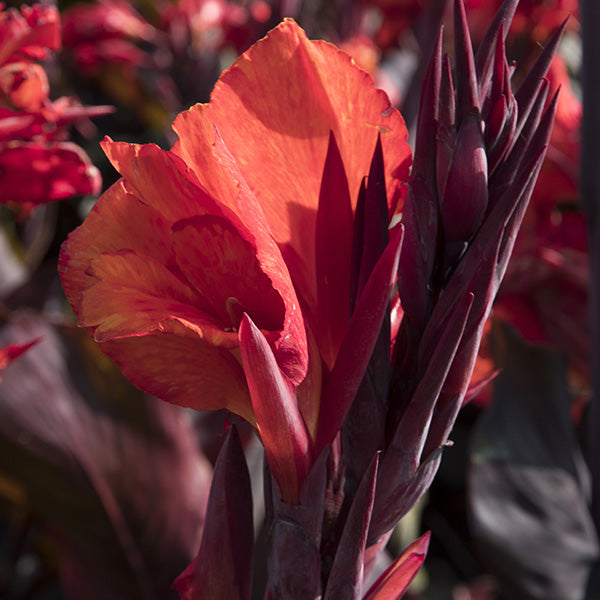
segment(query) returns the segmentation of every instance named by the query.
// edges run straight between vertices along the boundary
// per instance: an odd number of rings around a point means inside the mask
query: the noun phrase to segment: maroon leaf
[[[201,532],[210,468],[197,451],[193,430],[186,413],[165,403],[146,398],[123,379],[113,365],[97,349],[84,332],[67,327],[52,327],[41,318],[30,313],[17,315],[0,331],[0,344],[23,343],[39,337],[40,341],[5,369],[0,387],[0,472],[4,478],[18,483],[26,493],[28,508],[56,534],[61,556],[61,573],[67,598],[146,600],[174,597],[172,581],[193,556]]]
[[[490,25],[478,49],[476,57],[476,63],[478,79],[480,88],[480,99],[484,98],[488,88],[493,69],[495,48],[499,37],[504,41],[507,35],[515,12],[520,0],[505,0]]]
[[[271,471],[277,482],[285,501],[294,504],[298,502],[301,486],[313,464],[313,444],[297,404],[295,391],[291,383],[282,372],[268,343],[261,331],[256,327],[247,314],[244,314],[239,331],[240,348],[244,370],[248,383],[257,425]]]
[[[269,586],[265,599],[272,600],[277,600],[285,598],[319,598],[321,594],[321,564],[319,550],[306,530],[301,527],[297,522],[284,518],[277,518],[273,524],[268,562],[269,576]]]
[[[251,592],[252,560],[254,537],[252,517],[252,497],[250,479],[244,454],[237,431],[231,427],[215,465],[206,514],[206,521],[199,552],[195,559],[178,578],[175,584],[182,600],[210,600],[216,598],[224,600],[249,600]]]
[[[324,390],[320,409],[318,436],[316,442],[316,454],[332,442],[340,428],[359,387],[366,369],[379,334],[384,317],[388,308],[402,242],[403,228],[398,228],[391,233],[390,242],[375,266],[358,301],[356,309],[352,317],[333,370]]]
[[[267,513],[265,522],[268,528],[268,585],[265,599],[277,600],[281,598],[318,598],[321,592],[321,559],[319,550],[321,546],[321,534],[323,526],[323,516],[325,511],[328,451],[326,449],[317,459],[313,468],[303,484],[300,493],[300,500],[298,504],[287,504],[281,500],[281,493],[275,480],[266,472],[266,497]]]
[[[366,185],[363,208],[364,214],[362,221],[363,228],[361,260],[358,281],[357,298],[361,294],[367,281],[377,262],[389,242],[388,227],[388,205],[386,191],[385,170],[381,136],[378,136],[377,142],[372,159]]]
[[[567,20],[565,20],[552,36],[545,44],[542,52],[528,73],[515,94],[518,106],[517,136],[529,116],[530,111],[534,103],[545,76],[553,59],[566,26]]]
[[[463,0],[455,0],[454,5],[455,48],[456,90],[456,125],[458,130],[461,126],[463,119],[469,114],[478,114],[480,108],[476,69],[471,40],[468,28]]]
[[[374,498],[379,456],[377,455],[372,459],[370,467],[365,474],[354,498],[344,526],[328,581],[324,600],[359,600],[362,595],[364,560],[364,555]]]
[[[420,497],[429,486],[439,463],[441,447],[436,448],[433,452],[423,453],[437,400],[451,366],[467,321],[472,302],[472,295],[466,295],[457,305],[448,319],[448,326],[439,337],[438,343],[432,352],[424,374],[420,381],[400,422],[394,431],[392,439],[385,452],[380,466],[378,486],[369,536],[369,544],[375,543],[379,537],[392,528]]]
[[[419,133],[416,143],[414,155],[412,172],[427,181],[433,181],[435,177],[435,164],[437,125],[439,115],[441,71],[442,67],[442,29],[437,36],[422,87],[417,129]]]
[[[332,367],[349,320],[348,296],[350,289],[350,262],[346,258],[351,255],[352,243],[352,207],[345,170],[333,132],[331,132],[321,185],[316,224],[315,246],[318,302],[319,310],[318,332],[321,351],[326,364]]]

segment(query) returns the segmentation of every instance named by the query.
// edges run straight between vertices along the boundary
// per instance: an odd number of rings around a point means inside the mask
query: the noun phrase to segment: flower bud
[[[464,118],[458,131],[454,154],[448,171],[440,208],[446,243],[470,240],[482,222],[488,204],[487,174],[487,160],[479,116],[470,113]]]

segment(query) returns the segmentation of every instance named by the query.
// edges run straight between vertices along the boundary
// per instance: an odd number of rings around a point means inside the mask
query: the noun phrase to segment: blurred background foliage
[[[197,551],[212,468],[222,440],[226,414],[197,415],[147,397],[131,386],[84,332],[76,329],[56,272],[59,246],[93,206],[95,193],[38,205],[26,213],[3,198],[0,213],[0,346],[41,340],[3,372],[0,388],[0,597],[13,600],[56,600],[64,598],[176,598],[170,586]],[[493,314],[474,380],[501,368],[501,373],[462,409],[439,472],[427,496],[400,525],[389,546],[394,557],[422,531],[433,531],[426,565],[409,594],[412,599],[488,600],[494,598],[574,598],[570,574],[597,551],[593,525],[586,520],[585,501],[589,480],[579,448],[585,426],[589,393],[588,276],[587,226],[578,203],[580,102],[577,81],[581,51],[577,1],[521,0],[508,40],[508,55],[526,70],[551,32],[569,16],[566,34],[549,76],[552,89],[562,86],[556,123],[548,155]],[[118,178],[98,146],[102,138],[170,147],[176,138],[169,127],[175,115],[195,102],[206,102],[221,71],[285,16],[295,17],[311,38],[325,38],[343,47],[386,90],[413,132],[422,78],[439,25],[446,23],[446,40],[452,40],[448,1],[442,0],[249,0],[97,1],[59,1],[62,45],[41,62],[49,80],[49,102],[68,97],[77,105],[114,107],[72,120],[59,136],[80,146],[100,172],[104,190]],[[467,0],[466,7],[474,42],[478,42],[499,5],[498,1]],[[247,430],[245,442],[252,467],[258,474],[263,466]],[[505,521],[499,506],[512,506]]]

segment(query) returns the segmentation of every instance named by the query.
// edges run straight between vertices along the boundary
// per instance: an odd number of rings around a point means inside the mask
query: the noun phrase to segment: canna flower
[[[243,55],[219,80],[208,104],[197,105],[177,117],[174,127],[179,139],[170,150],[104,140],[103,149],[123,178],[103,195],[82,226],[62,246],[59,267],[65,291],[79,321],[136,386],[165,400],[200,410],[225,408],[253,424],[266,451],[265,529],[268,533],[266,597],[363,597],[363,583],[395,524],[428,488],[467,390],[482,332],[547,147],[556,101],[544,109],[549,89],[543,78],[558,39],[556,35],[515,94],[503,43],[517,0],[507,0],[476,55],[472,52],[462,0],[455,0],[455,72],[453,76],[439,36],[424,84],[414,163],[404,199],[410,156],[403,119],[348,56],[325,42],[310,42],[293,21],[285,21]],[[231,598],[249,598],[253,539],[245,537],[241,543],[221,531],[252,531],[245,458],[232,432],[219,459],[207,509],[209,522],[197,558],[176,582],[182,598],[201,597],[205,590]],[[367,593],[367,598],[399,597],[423,559],[427,539],[422,537]],[[240,577],[229,577],[234,564]]]
[[[103,66],[110,64],[123,64],[137,67],[150,62],[146,52],[136,46],[135,42],[154,43],[159,33],[135,11],[131,4],[120,0],[102,0],[92,4],[75,4],[63,13],[63,46],[70,51],[79,69],[88,74],[96,73]]]
[[[179,138],[171,150],[104,140],[103,149],[123,178],[102,196],[82,226],[63,245],[59,266],[64,288],[79,321],[136,386],[167,401],[201,410],[226,408],[257,427],[284,498],[294,502],[317,454],[334,438],[352,398],[352,381],[360,382],[389,299],[400,239],[396,231],[353,289],[362,291],[350,321],[351,279],[348,257],[352,255],[355,213],[364,178],[370,174],[374,153],[381,158],[384,233],[390,216],[399,209],[411,159],[404,123],[383,92],[375,90],[371,77],[356,67],[350,57],[326,42],[311,42],[294,22],[288,19],[255,45],[221,76],[208,104],[198,104],[178,116],[173,127]],[[327,386],[328,404],[321,404],[324,381]],[[292,430],[280,427],[282,417]]]
[[[80,147],[66,141],[66,125],[77,120],[111,112],[107,107],[82,108],[73,99],[61,98],[54,101],[49,100],[50,88],[45,70],[34,61],[42,59],[60,47],[60,23],[58,13],[54,7],[36,5],[32,7],[23,7],[20,12],[11,9],[0,12],[0,172],[0,203],[17,206],[23,216],[38,204],[64,199],[74,195],[99,193],[101,184],[100,174]]]
[[[241,54],[258,38],[260,33],[265,31],[265,27],[272,18],[273,9],[269,3],[262,0],[252,0],[243,4],[224,0],[180,0],[166,6],[162,11],[161,16],[164,27],[168,32],[176,52],[184,51],[200,56],[212,52],[217,52],[232,46],[237,54]]]

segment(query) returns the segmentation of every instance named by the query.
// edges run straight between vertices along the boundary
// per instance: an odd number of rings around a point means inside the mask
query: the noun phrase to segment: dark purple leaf
[[[479,46],[476,57],[476,63],[480,92],[480,100],[483,99],[491,82],[491,78],[493,69],[495,48],[499,37],[504,41],[507,35],[515,12],[520,0],[505,0],[485,34],[484,38]]]
[[[319,598],[321,594],[321,570],[319,549],[306,531],[296,522],[283,517],[277,517],[273,525],[268,563],[269,577],[269,586],[265,599],[276,600],[287,598]]]
[[[206,514],[206,521],[199,551],[195,559],[177,579],[176,586],[182,600],[249,600],[251,591],[253,546],[254,542],[252,497],[250,478],[242,446],[236,430],[231,427],[215,465]]]
[[[545,44],[542,52],[528,73],[515,94],[518,106],[517,136],[519,134],[529,116],[530,111],[536,99],[540,88],[556,52],[566,26],[567,21],[566,19]]]
[[[17,314],[0,332],[0,344],[23,343],[38,337],[42,340],[5,369],[0,387],[0,471],[3,478],[16,482],[25,491],[29,510],[53,531],[61,552],[61,573],[68,598],[144,600],[176,597],[171,583],[191,559],[199,542],[211,468],[198,453],[189,415],[174,406],[145,397],[122,378],[115,366],[103,356],[83,331],[51,325],[32,313]]]
[[[321,534],[323,526],[323,516],[325,511],[328,451],[326,449],[317,459],[310,473],[303,483],[298,504],[287,504],[281,500],[281,493],[274,478],[270,474],[267,469],[265,473],[265,493],[273,495],[265,497],[269,512],[266,521],[268,528],[268,577],[269,585],[266,598],[317,598],[321,590],[321,559],[319,549],[321,545]]]
[[[375,455],[371,462],[370,468],[366,472],[354,498],[344,526],[328,581],[324,600],[359,600],[362,595],[364,562],[364,555],[374,498],[379,455]]]
[[[583,597],[591,564],[598,555],[598,545],[594,526],[588,510],[589,475],[580,455],[570,417],[565,360],[557,351],[525,343],[513,331],[506,328],[495,332],[496,359],[502,369],[495,382],[493,400],[474,433],[470,473],[470,496],[472,529],[478,545],[490,569],[500,581],[505,597],[517,600],[578,600]]]
[[[367,281],[377,262],[389,242],[388,227],[388,209],[383,151],[380,137],[379,135],[370,166],[365,192],[362,225],[364,229],[362,237],[362,248],[360,268],[356,296],[359,297]]]
[[[442,67],[442,31],[440,28],[422,85],[417,128],[418,134],[413,160],[412,173],[428,181],[435,181],[435,164],[437,125],[439,115],[441,71]]]
[[[447,327],[439,337],[437,346],[433,349],[425,371],[408,406],[395,430],[381,461],[379,473],[378,484],[369,537],[369,545],[375,543],[380,536],[391,529],[419,498],[429,486],[437,468],[442,450],[441,446],[428,454],[423,454],[437,399],[443,386],[462,336],[472,302],[472,294],[462,298],[448,318]]]
[[[477,76],[471,40],[467,22],[464,4],[463,0],[454,0],[454,18],[455,38],[454,42],[455,56],[456,86],[456,126],[459,130],[463,120],[468,114],[477,115],[480,109],[479,98],[479,91],[477,83]]]

